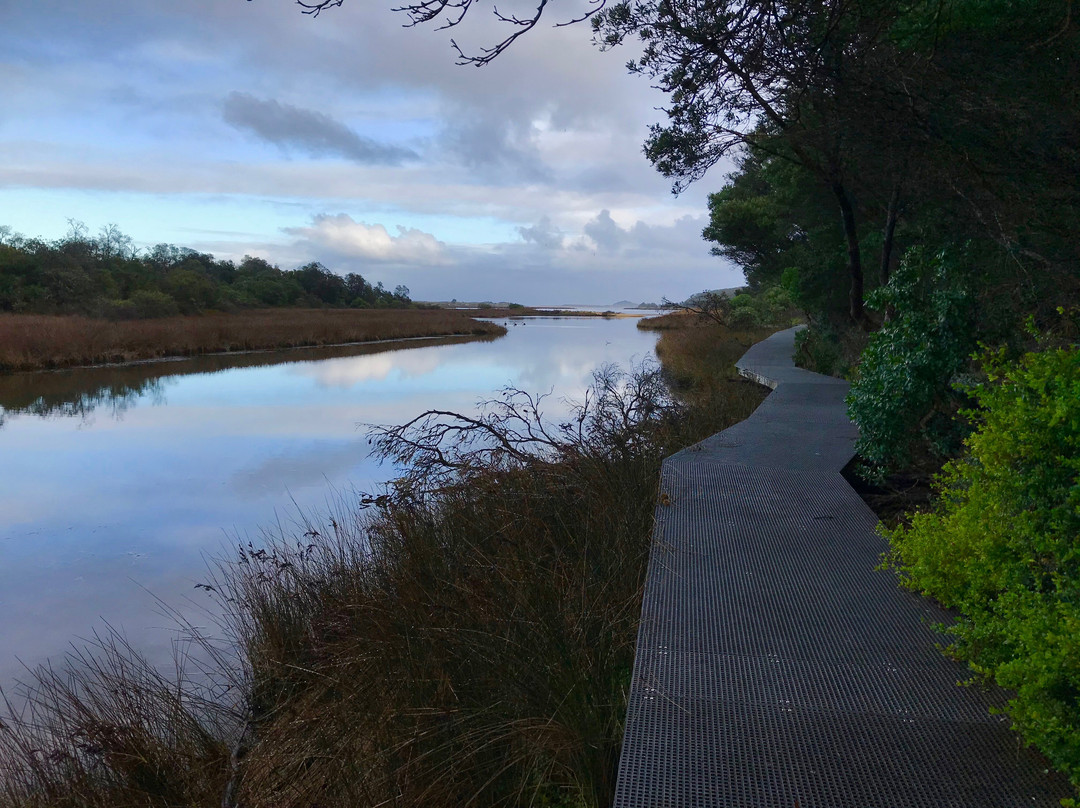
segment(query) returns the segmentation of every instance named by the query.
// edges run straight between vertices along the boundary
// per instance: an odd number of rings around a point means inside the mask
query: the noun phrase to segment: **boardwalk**
[[[947,661],[934,646],[942,640],[928,626],[946,618],[929,603],[898,588],[892,574],[874,570],[885,546],[874,530],[876,518],[838,473],[852,456],[856,432],[845,415],[846,382],[794,368],[791,359],[794,328],[755,345],[738,364],[741,371],[775,389],[752,417],[666,460],[660,489],[671,499],[658,512],[643,607],[615,806],[619,808],[679,808],[725,806],[793,808],[983,808],[1056,805],[1069,791],[1062,780],[1046,773],[1039,758],[1020,747],[1003,718],[988,714],[1001,695],[955,685],[969,675],[963,666]]]

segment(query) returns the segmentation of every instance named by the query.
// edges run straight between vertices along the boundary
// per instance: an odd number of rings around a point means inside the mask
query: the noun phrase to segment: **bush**
[[[868,306],[890,315],[880,330],[871,336],[847,400],[849,415],[861,430],[856,449],[863,463],[864,475],[873,478],[904,466],[939,465],[942,459],[956,453],[964,434],[963,424],[954,417],[964,399],[954,385],[976,345],[971,295],[957,278],[962,277],[950,255],[944,252],[933,255],[919,247],[909,250],[887,286],[869,295]]]
[[[796,334],[795,343],[795,362],[797,366],[829,376],[843,376],[845,368],[843,362],[839,336],[835,330],[825,323],[818,323]]]
[[[130,300],[114,301],[106,308],[106,316],[111,319],[123,320],[128,319],[147,319],[174,316],[180,313],[179,305],[173,298],[166,294],[158,291],[140,290],[131,295]]]
[[[1005,364],[1001,354],[987,358],[990,382],[972,391],[981,406],[976,431],[966,440],[969,455],[946,465],[937,482],[939,498],[934,512],[914,515],[909,526],[886,532],[892,545],[891,564],[903,574],[906,585],[961,611],[960,621],[949,630],[955,640],[954,651],[977,671],[1016,692],[1007,709],[1022,736],[1041,750],[1076,783],[1080,785],[1080,349],[1074,347],[1027,354],[1016,364]]]
[[[782,285],[774,285],[756,294],[744,292],[734,295],[731,299],[730,324],[736,328],[749,328],[767,326],[786,326],[797,322],[801,319],[787,290]]]

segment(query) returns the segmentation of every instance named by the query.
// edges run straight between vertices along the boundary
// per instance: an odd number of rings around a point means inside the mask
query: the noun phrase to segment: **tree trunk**
[[[830,185],[840,207],[848,250],[848,266],[850,281],[849,304],[849,313],[852,320],[861,327],[865,324],[865,316],[863,304],[863,273],[861,263],[861,254],[858,239],[854,209],[843,185],[838,179],[832,179]]]
[[[895,230],[898,218],[900,197],[900,188],[898,184],[894,189],[888,207],[882,249],[880,272],[880,281],[882,286],[888,285],[890,275],[891,257]]]

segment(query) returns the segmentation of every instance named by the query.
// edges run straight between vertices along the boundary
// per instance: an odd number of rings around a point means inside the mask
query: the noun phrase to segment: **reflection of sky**
[[[366,458],[367,444],[359,423],[399,423],[428,408],[468,411],[509,383],[532,393],[553,391],[546,408],[553,419],[564,409],[560,397],[579,398],[595,368],[605,362],[628,363],[651,353],[654,336],[636,330],[634,320],[529,320],[498,340],[170,377],[164,402],[149,390],[115,419],[104,406],[90,419],[22,416],[10,418],[0,433],[0,684],[19,672],[16,656],[29,664],[60,654],[74,637],[89,635],[103,619],[123,628],[138,645],[162,653],[168,646],[167,620],[158,614],[153,595],[205,624],[194,605],[208,602],[192,585],[204,577],[204,554],[219,554],[235,535],[256,535],[260,527],[291,516],[297,508],[320,508],[333,490],[371,490],[393,472]]]

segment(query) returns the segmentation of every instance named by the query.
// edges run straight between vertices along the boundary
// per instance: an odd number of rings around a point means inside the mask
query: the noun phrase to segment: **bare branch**
[[[669,307],[710,320],[722,326],[729,327],[733,308],[731,301],[727,295],[721,292],[713,291],[705,291],[692,296],[682,303],[675,303],[665,298],[661,301],[664,306]]]
[[[303,0],[297,0],[297,4],[301,6],[304,14],[308,14],[317,17],[323,11],[329,8],[341,6],[345,0],[320,0],[317,2],[306,2]]]
[[[429,410],[399,426],[368,425],[373,456],[405,466],[399,486],[415,494],[433,490],[472,475],[551,462],[571,461],[584,456],[602,457],[634,455],[655,444],[655,429],[676,413],[677,407],[662,380],[659,369],[654,365],[643,365],[629,374],[609,364],[595,371],[593,383],[581,402],[571,405],[570,417],[557,424],[546,419],[542,407],[547,395],[534,395],[515,388],[506,388],[498,399],[481,403],[479,415],[473,416],[442,410]]]
[[[497,6],[493,8],[493,16],[501,23],[511,26],[514,30],[494,45],[483,47],[475,54],[466,53],[453,38],[450,43],[457,56],[457,64],[479,66],[487,65],[510,47],[517,39],[534,28],[544,15],[550,0],[540,0],[534,14],[522,17],[516,14],[500,12]],[[407,27],[443,20],[436,30],[444,30],[456,27],[463,22],[475,0],[417,0],[392,8],[393,11],[405,13],[409,19]],[[346,0],[295,0],[304,13],[316,17],[325,10],[342,6]],[[607,0],[587,0],[591,7],[579,15],[554,23],[554,27],[563,27],[580,23],[592,17],[605,7]]]

